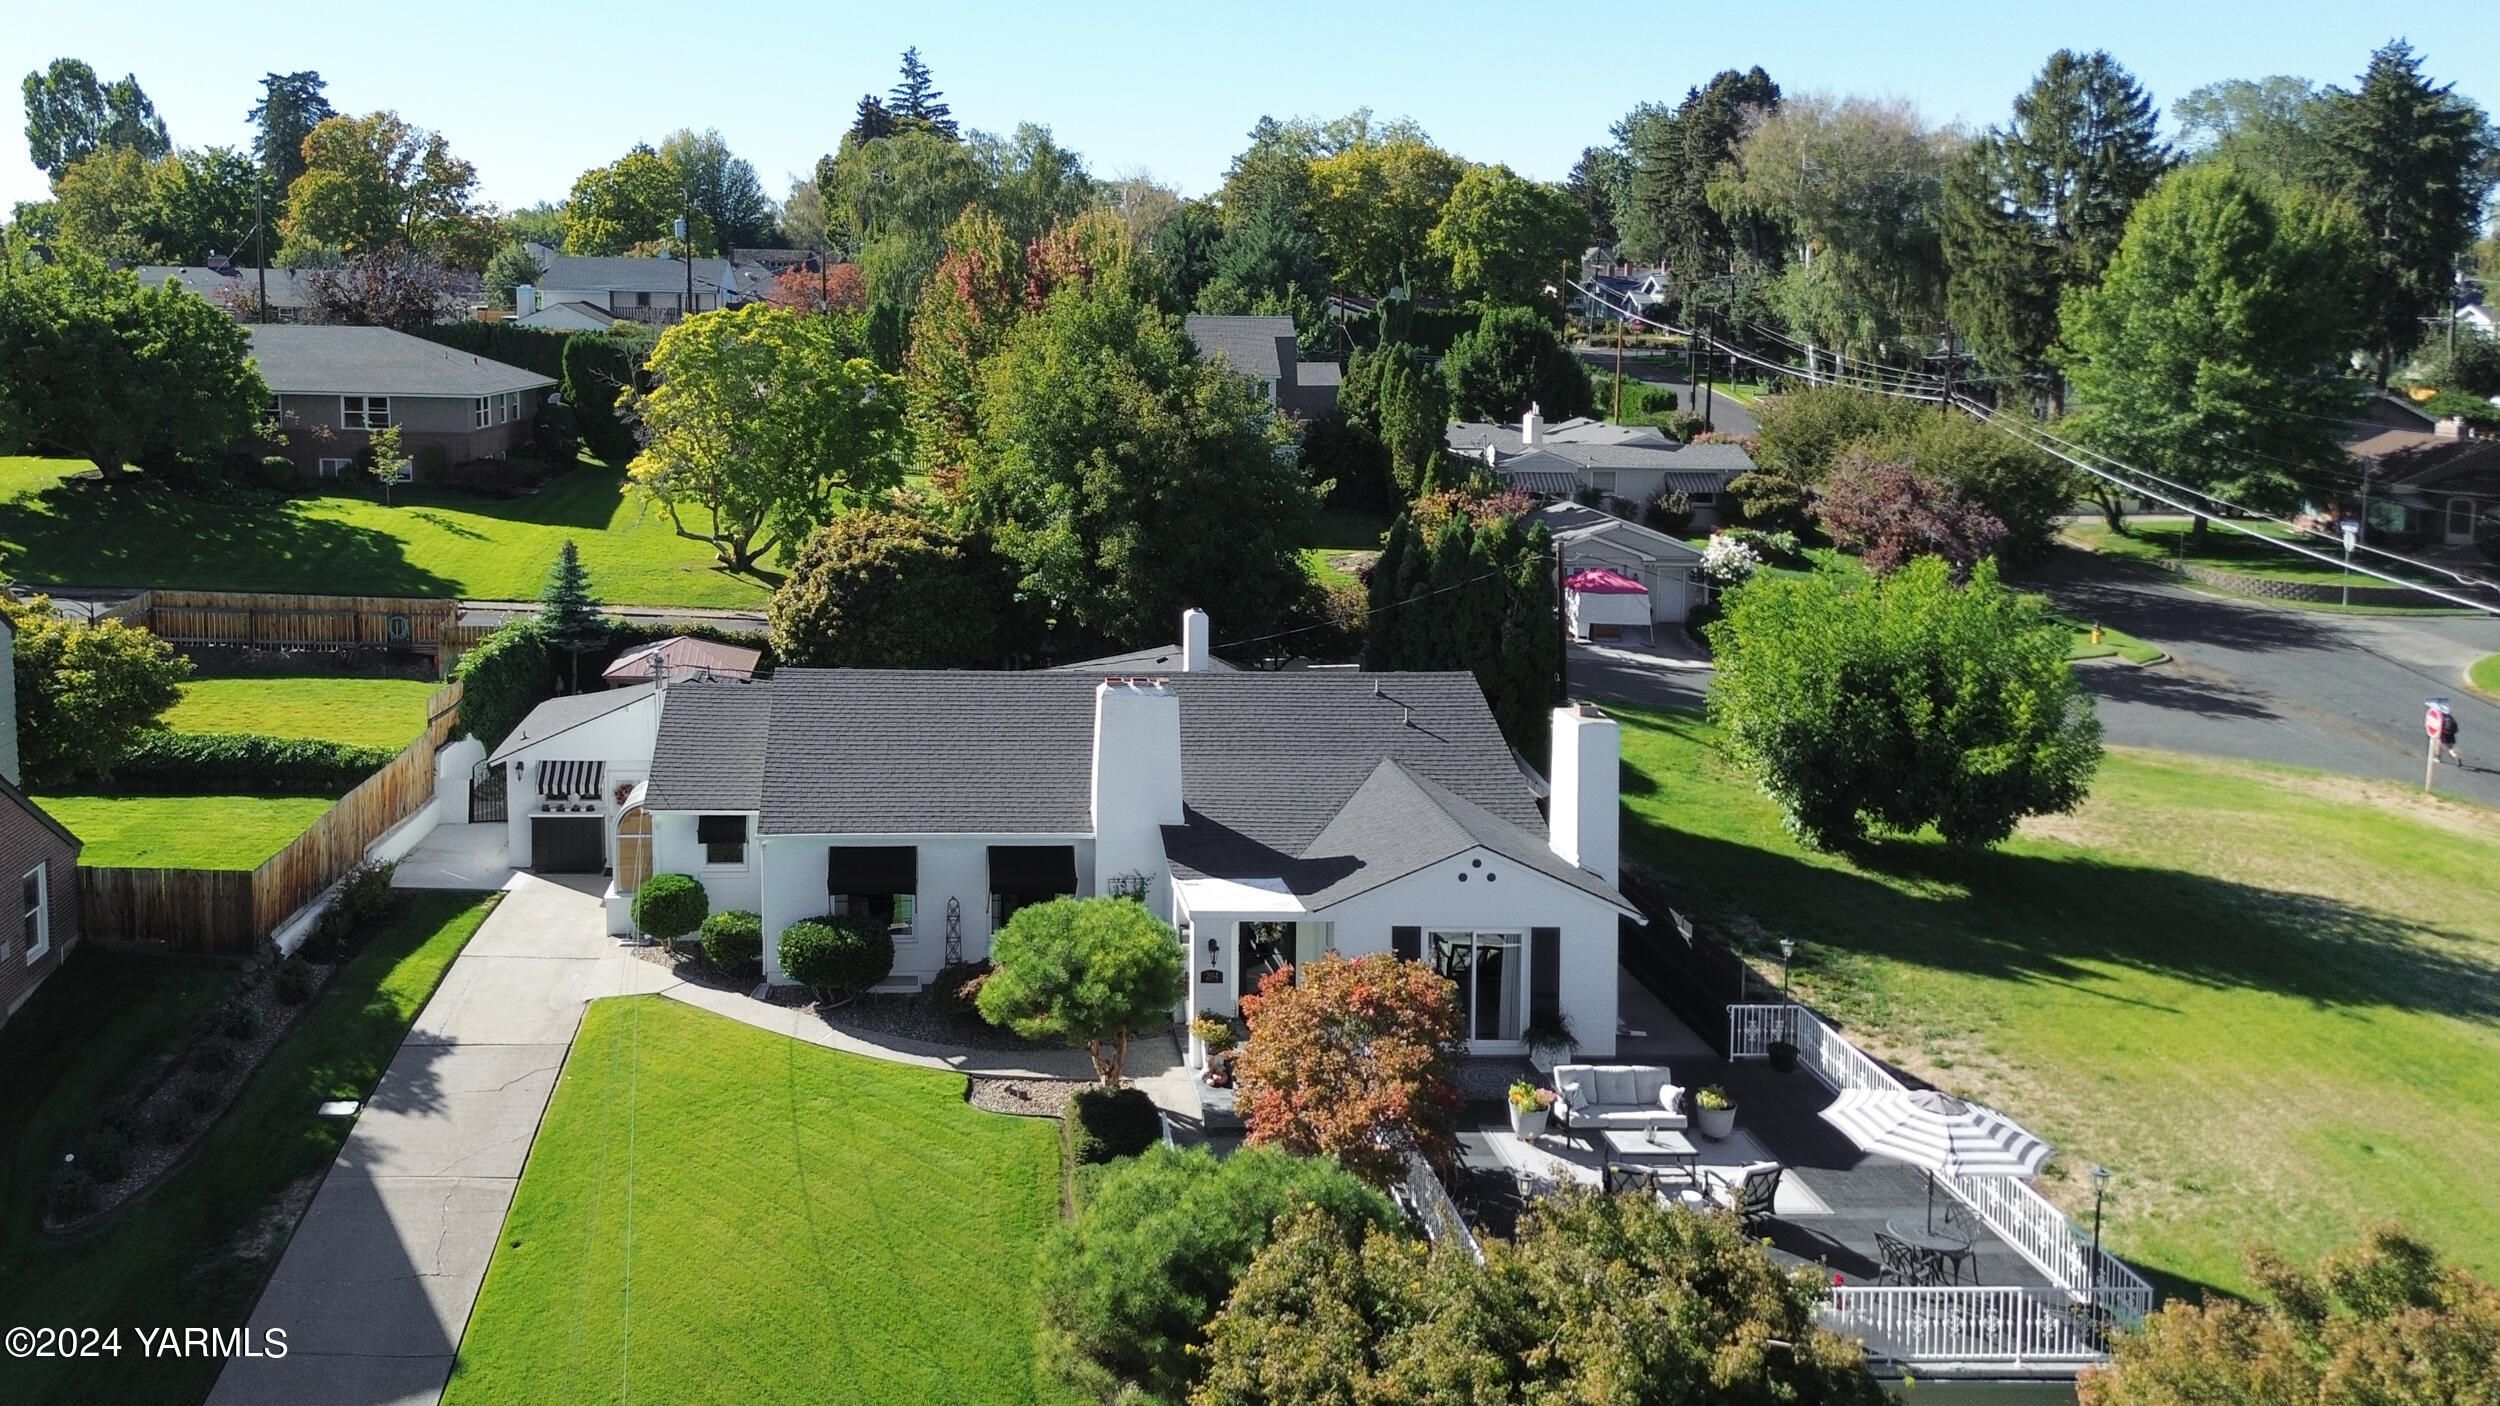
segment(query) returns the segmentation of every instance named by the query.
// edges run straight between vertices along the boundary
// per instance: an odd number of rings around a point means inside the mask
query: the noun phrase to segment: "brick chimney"
[[[1614,884],[1618,882],[1620,846],[1619,783],[1620,726],[1592,704],[1574,703],[1553,709],[1549,774],[1548,826],[1550,847],[1560,857]]]

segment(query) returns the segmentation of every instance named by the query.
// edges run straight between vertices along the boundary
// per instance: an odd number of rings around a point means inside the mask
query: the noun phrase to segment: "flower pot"
[[[1527,1051],[1528,1061],[1538,1073],[1550,1075],[1554,1068],[1570,1060],[1571,1052],[1570,1046],[1530,1046]]]
[[[1715,1141],[1725,1140],[1732,1132],[1736,1114],[1735,1107],[1714,1109],[1697,1107],[1694,1116],[1695,1126],[1704,1138]]]
[[[1514,1104],[1509,1107],[1510,1126],[1515,1136],[1530,1140],[1542,1135],[1546,1129],[1550,1110],[1540,1108],[1524,1109]]]
[[[1793,1042],[1775,1041],[1768,1044],[1766,1051],[1771,1068],[1776,1071],[1784,1073],[1793,1072],[1797,1067],[1799,1050]]]

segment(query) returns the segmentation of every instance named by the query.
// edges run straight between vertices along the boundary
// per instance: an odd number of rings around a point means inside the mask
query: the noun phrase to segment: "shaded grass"
[[[2500,814],[2391,787],[2287,769],[2114,748],[2079,814],[2033,822],[1999,851],[1965,855],[1928,840],[1875,845],[1854,859],[1802,850],[1783,832],[1775,807],[1717,751],[1717,735],[1696,714],[1625,707],[1626,853],[1653,867],[1687,908],[1760,954],[1784,933],[1801,942],[1795,985],[1876,1050],[1954,1090],[2004,1106],[2062,1149],[2044,1186],[2071,1210],[2089,1214],[2088,1163],[2116,1169],[2108,1216],[2114,1248],[2172,1280],[2243,1287],[2242,1251],[2265,1237],[2305,1260],[2379,1218],[2400,1218],[2486,1276],[2500,1267],[2500,1082],[2500,910],[2489,897],[2500,866]]]
[[[353,745],[400,749],[425,730],[427,700],[440,685],[417,680],[321,675],[263,675],[195,679],[182,686],[182,699],[162,720],[171,730],[193,733],[257,733],[280,737],[318,739]]]
[[[770,581],[733,576],[715,567],[708,545],[676,536],[665,514],[629,493],[619,472],[589,466],[561,476],[530,496],[500,501],[416,484],[395,490],[391,506],[357,489],[269,503],[208,503],[135,480],[119,484],[63,480],[88,468],[75,460],[0,457],[0,570],[25,583],[435,597],[536,598],[565,539],[576,541],[597,593],[613,603],[727,607],[759,606]]]
[[[2200,565],[2269,579],[2333,585],[2346,579],[2340,567],[2253,539],[2227,526],[2209,526],[2204,545],[2187,551],[2184,560]],[[2080,546],[2109,555],[2144,562],[2181,559],[2182,547],[2189,541],[2190,525],[2182,520],[2133,520],[2124,534],[2111,532],[2104,522],[2092,521],[2069,523],[2062,534]],[[2338,549],[2325,539],[2293,533],[2269,523],[2252,521],[2235,524],[2273,540],[2295,539],[2311,549],[2333,553]],[[2354,585],[2377,586],[2386,584],[2357,574],[2351,578]]]
[[[1323,508],[1319,514],[1313,541],[1305,546],[1301,554],[1312,575],[1325,585],[1341,585],[1357,581],[1354,569],[1376,558],[1386,534],[1397,514],[1389,509]]]
[[[79,861],[93,867],[252,869],[282,850],[337,802],[331,797],[214,795],[111,795],[74,793],[43,795],[38,802],[59,822],[86,843]]]
[[[492,895],[413,892],[302,1016],[181,1170],[154,1193],[72,1240],[44,1238],[36,1227],[51,1168],[109,1100],[126,1091],[231,989],[235,972],[228,962],[80,949],[0,1033],[0,1149],[0,1322],[123,1328],[120,1356],[67,1361],[0,1359],[0,1401],[186,1406],[204,1397],[222,1364],[211,1359],[148,1358],[137,1350],[134,1326],[242,1326],[294,1222],[347,1132],[345,1122],[314,1117],[318,1101],[368,1097],[416,1014],[495,901]]]
[[[1059,1205],[1059,1138],[1054,1122],[981,1113],[964,1102],[964,1077],[844,1055],[652,996],[595,1001],[586,1016],[531,1154],[444,1400],[451,1406],[566,1401],[962,1403],[1034,1401],[1034,1254]]]

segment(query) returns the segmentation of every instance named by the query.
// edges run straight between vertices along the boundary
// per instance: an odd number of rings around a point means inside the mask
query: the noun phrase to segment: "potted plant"
[[[1704,1137],[1714,1141],[1723,1140],[1732,1133],[1737,1104],[1721,1085],[1702,1086],[1694,1095],[1696,1128]]]
[[[1550,1074],[1555,1067],[1568,1061],[1577,1047],[1576,1036],[1567,1017],[1558,1011],[1534,1016],[1522,1033],[1529,1061],[1540,1074]]]
[[[1209,1077],[1208,1082],[1222,1086],[1215,1077],[1220,1073],[1228,1074],[1230,1053],[1238,1043],[1238,1035],[1230,1021],[1211,1013],[1202,1012],[1188,1025],[1190,1035],[1204,1052],[1204,1069]]]
[[[1544,1133],[1551,1108],[1558,1097],[1553,1090],[1518,1081],[1510,1086],[1508,1093],[1510,1123],[1514,1135],[1531,1141]]]
[[[1791,1041],[1772,1041],[1767,1044],[1766,1052],[1771,1068],[1777,1072],[1786,1073],[1793,1072],[1797,1067],[1799,1055],[1798,1045]]]

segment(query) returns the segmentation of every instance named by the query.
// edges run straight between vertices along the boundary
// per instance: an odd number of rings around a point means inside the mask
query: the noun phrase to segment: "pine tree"
[[[2447,85],[2434,86],[2423,76],[2419,57],[2400,39],[2375,52],[2356,92],[2332,91],[2328,94],[2318,184],[2358,212],[2371,243],[2372,261],[2365,283],[2368,346],[2377,360],[2377,381],[2384,387],[2394,362],[2420,339],[2421,319],[2446,308],[2455,264],[2474,240],[2484,199],[2492,187],[2492,142],[2482,110]]]
[[[283,205],[288,189],[306,167],[301,145],[316,125],[337,113],[325,97],[326,83],[316,71],[301,71],[287,74],[269,73],[264,78],[264,96],[246,115],[260,129],[255,145],[273,207]]]
[[[942,99],[942,93],[935,88],[929,68],[921,60],[915,47],[906,49],[901,62],[902,81],[889,91],[893,116],[903,122],[915,123],[950,137],[958,135],[957,125],[951,117],[951,109]]]
[[[602,646],[608,638],[609,626],[600,613],[600,603],[591,592],[588,575],[579,558],[576,544],[567,538],[542,590],[539,623],[550,647],[572,656],[572,689],[578,693],[580,656]]]
[[[849,133],[850,143],[854,146],[893,135],[897,129],[894,114],[873,94],[866,94],[860,99],[856,112],[854,124]]]

